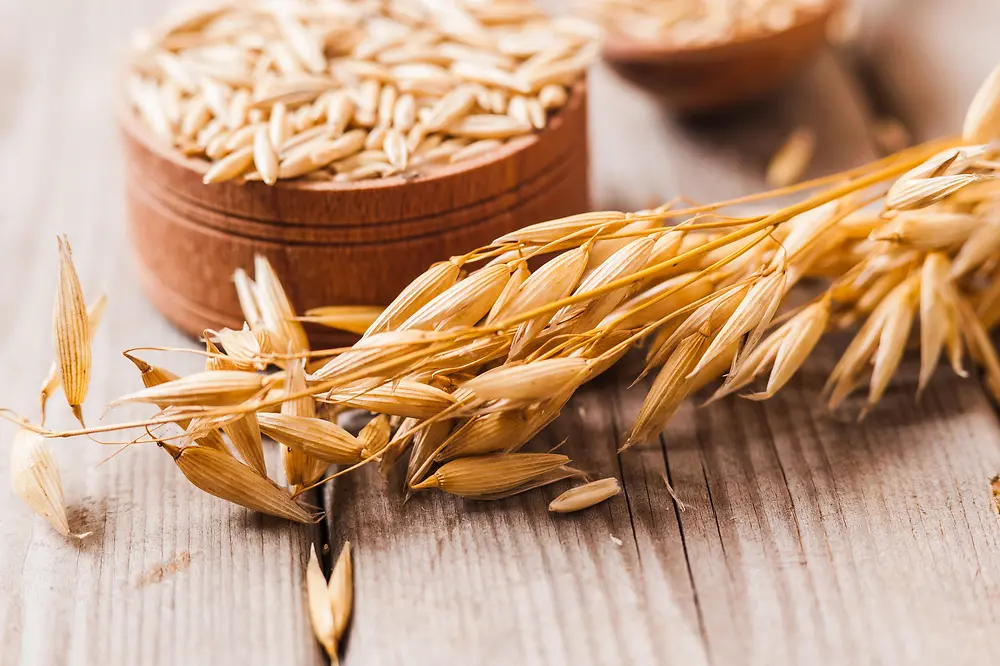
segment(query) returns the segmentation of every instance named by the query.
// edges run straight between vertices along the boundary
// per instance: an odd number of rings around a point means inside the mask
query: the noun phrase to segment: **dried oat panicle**
[[[54,344],[60,379],[68,403],[74,415],[83,425],[82,405],[86,397],[89,385],[91,368],[90,325],[82,290],[72,259],[71,250],[68,241],[63,235],[58,238],[59,258],[59,278],[54,316]]]
[[[854,337],[828,379],[829,405],[837,408],[859,387],[868,385],[867,412],[884,396],[909,347],[919,340],[921,391],[943,357],[963,377],[965,357],[982,367],[987,389],[1000,397],[1000,359],[988,331],[1000,321],[1000,227],[996,223],[1000,153],[995,145],[947,140],[909,148],[872,164],[803,185],[726,202],[682,207],[679,200],[636,213],[597,211],[532,225],[459,257],[433,265],[384,310],[331,307],[306,315],[366,334],[349,349],[308,351],[298,318],[269,263],[258,258],[254,281],[240,270],[233,276],[246,322],[245,330],[209,332],[210,371],[179,378],[132,356],[147,389],[118,400],[155,403],[162,413],[144,422],[152,436],[171,418],[186,430],[178,441],[198,443],[184,448],[164,444],[195,484],[249,506],[260,497],[245,495],[250,483],[279,510],[302,518],[288,494],[267,481],[259,453],[259,435],[268,434],[280,442],[286,460],[301,460],[291,482],[307,487],[331,463],[355,466],[376,459],[383,474],[410,449],[407,477],[411,490],[439,489],[468,498],[497,499],[581,474],[557,454],[522,454],[519,449],[555,419],[579,388],[636,348],[647,348],[645,373],[658,371],[622,449],[656,437],[688,397],[720,379],[713,399],[737,392],[767,374],[767,383],[748,399],[772,398],[803,367],[828,330],[850,329]],[[282,168],[300,168],[320,155],[335,161],[320,167],[339,180],[399,171],[439,153],[447,157],[481,149],[484,143],[428,130],[431,112],[471,136],[489,127],[540,126],[540,114],[580,72],[582,47],[575,41],[549,43],[537,52],[494,50],[471,66],[463,56],[478,47],[496,24],[514,20],[495,5],[463,4],[473,21],[458,20],[447,34],[418,45],[374,43],[366,32],[325,70],[294,81],[269,69],[291,67],[303,74],[317,64],[312,15],[293,12],[272,34],[284,45],[247,89],[206,76],[190,78],[180,113],[158,113],[157,86],[182,86],[185,46],[167,48],[133,88],[142,96],[139,112],[166,134],[179,131],[217,165],[243,149],[265,148],[262,124]],[[331,422],[346,404],[378,413],[357,438]],[[796,201],[756,214],[740,214],[739,205],[791,196]],[[823,291],[799,308],[790,292],[807,278]],[[185,43],[208,23],[160,38]],[[595,498],[590,489],[569,494],[570,506]],[[329,153],[354,143],[358,152],[338,160]],[[125,424],[52,435],[104,432]],[[389,0],[396,13],[403,0]]]
[[[483,499],[494,494],[514,491],[547,473],[555,471],[569,463],[569,457],[559,454],[513,453],[462,458],[446,463],[420,483],[410,487],[415,490],[439,489],[448,493],[471,499]]]
[[[47,520],[55,530],[64,536],[71,536],[64,500],[60,472],[46,440],[40,435],[25,429],[20,429],[15,435],[11,446],[10,459],[11,488],[33,511]],[[73,535],[81,538],[87,535]]]
[[[586,509],[617,495],[621,492],[620,486],[617,478],[612,477],[594,481],[568,490],[561,494],[549,504],[549,511],[556,513],[568,513]]]
[[[213,449],[200,446],[177,447],[161,442],[161,446],[169,453],[180,470],[192,484],[207,493],[255,511],[302,523],[311,523],[315,517],[293,500],[291,496],[268,479],[260,475],[232,457]]]

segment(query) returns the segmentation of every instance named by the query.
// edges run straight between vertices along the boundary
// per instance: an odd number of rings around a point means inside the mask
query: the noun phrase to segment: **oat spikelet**
[[[11,446],[10,461],[11,488],[33,511],[47,520],[55,530],[64,536],[71,536],[63,495],[60,473],[54,457],[51,453],[47,442],[42,436],[22,428],[15,435]],[[72,535],[81,538],[87,535]]]
[[[234,274],[233,278],[238,298],[245,321],[251,330],[255,331],[264,328],[264,323],[257,301],[256,292],[256,284],[246,273],[242,268],[237,268]]]
[[[75,417],[83,424],[82,405],[86,397],[89,385],[91,365],[90,330],[87,311],[82,290],[72,259],[70,246],[64,235],[58,238],[59,256],[59,279],[54,316],[54,345],[60,378],[67,401]]]
[[[362,371],[367,366],[385,363],[391,363],[381,372],[390,373],[399,368],[390,362],[426,344],[426,332],[412,330],[410,331],[392,331],[380,333],[363,339],[350,350],[333,358],[307,378],[311,381],[333,382],[338,378]],[[398,366],[405,366],[407,362],[401,361]]]
[[[492,306],[486,318],[485,323],[487,326],[498,320],[501,313],[507,305],[519,291],[527,279],[531,276],[531,272],[528,267],[526,262],[517,262],[517,266],[511,274],[502,291]]]
[[[332,663],[338,663],[338,650],[333,611],[328,585],[319,563],[314,546],[310,551],[310,556],[306,572],[306,595],[310,619],[314,634],[326,652]]]
[[[452,422],[449,418],[431,423],[416,434],[411,449],[406,472],[405,481],[407,487],[412,488],[422,480],[431,464],[433,454],[445,442],[452,428]]]
[[[914,319],[919,295],[920,285],[918,279],[910,279],[905,282],[887,298],[888,310],[879,341],[878,347],[873,357],[873,368],[868,403],[869,410],[880,400],[886,389],[902,358]]]
[[[603,228],[608,234],[620,229],[630,223],[629,216],[624,213],[616,211],[602,211],[598,212],[584,213],[528,226],[500,237],[494,241],[495,245],[517,242],[540,245],[557,241],[571,234],[586,232],[596,232]]]
[[[512,364],[498,367],[465,382],[463,389],[468,390],[480,400],[496,400],[505,399],[523,401],[539,401],[544,400],[571,387],[575,388],[587,375],[589,364],[588,359],[578,358],[553,358],[522,364]]]
[[[1000,138],[1000,65],[990,73],[981,85],[967,111],[963,127],[963,137],[967,142],[978,144],[988,143]]]
[[[178,379],[177,375],[166,369],[152,365],[126,352],[122,352],[124,356],[130,360],[139,370],[141,380],[146,388],[152,388]],[[222,438],[217,430],[211,429],[195,438],[198,444],[211,447],[221,451],[228,451]],[[191,420],[182,419],[175,422],[182,428],[186,430],[193,428]],[[153,403],[165,410],[171,407],[168,403]]]
[[[336,464],[352,465],[363,460],[363,445],[358,439],[336,424],[321,419],[261,412],[257,416],[261,432],[283,445],[308,456]]]
[[[304,360],[293,360],[288,363],[285,372],[285,389],[289,395],[304,392],[307,388],[304,366]],[[313,397],[306,395],[290,400],[285,400],[281,406],[281,413],[286,415],[312,418],[316,416],[316,405]]]
[[[766,179],[769,186],[776,188],[786,187],[799,181],[807,169],[812,159],[816,141],[815,131],[807,127],[799,127],[794,130],[772,158],[767,170]]]
[[[246,370],[263,370],[267,368],[268,364],[264,357],[273,352],[270,335],[264,327],[252,330],[245,323],[243,329],[239,330],[223,329],[214,333],[215,337],[224,348],[229,361],[237,365],[235,369]],[[225,369],[220,366],[214,369]]]
[[[525,410],[510,410],[475,416],[453,432],[436,458],[437,462],[444,462],[458,457],[487,454],[503,451],[520,439],[528,424],[528,416]]]
[[[272,337],[272,344],[281,351],[289,347],[295,353],[303,353],[309,351],[309,344],[303,327],[296,319],[296,314],[270,262],[262,255],[256,255],[254,261],[257,302],[263,322]]]
[[[313,522],[313,516],[293,500],[289,494],[232,457],[210,448],[195,446],[180,448],[161,442],[161,446],[173,457],[175,463],[187,479],[194,485],[205,492],[227,501],[243,506],[251,510],[302,523]]]
[[[40,392],[41,418],[41,423],[44,424],[45,418],[47,400],[58,388],[61,384],[58,362],[53,361],[47,376],[42,385]],[[107,301],[106,295],[102,295],[89,306],[87,313],[89,330],[91,335],[95,332],[101,320],[106,309]]]
[[[367,458],[378,454],[388,445],[390,440],[391,429],[389,418],[383,414],[378,414],[366,424],[358,434],[358,439],[362,447],[362,458]]]
[[[453,327],[474,325],[487,314],[505,286],[511,272],[507,265],[501,264],[483,267],[441,293],[416,311],[399,326],[399,330],[442,330]]]
[[[745,397],[754,400],[763,400],[774,396],[795,374],[818,343],[826,329],[829,321],[831,302],[830,297],[824,297],[804,309],[773,334],[778,342],[773,365],[765,392],[752,394]],[[746,366],[751,364],[749,357]]]
[[[617,478],[612,477],[594,481],[568,490],[561,494],[549,504],[549,511],[557,513],[569,513],[589,508],[619,494],[621,490]]]
[[[693,370],[709,343],[711,332],[710,326],[706,323],[696,332],[684,338],[671,354],[657,376],[641,406],[639,414],[627,439],[621,450],[625,450],[638,443],[642,443],[657,435],[690,392],[693,381]]]
[[[897,210],[909,210],[926,207],[956,193],[981,179],[978,174],[959,174],[954,175],[898,181],[890,190],[886,200],[886,207]]]
[[[267,472],[265,462],[260,430],[256,413],[249,413],[239,418],[230,420],[223,426],[223,430],[230,439],[234,447],[249,467],[262,476],[267,477]]]
[[[950,289],[949,274],[951,266],[947,257],[940,253],[929,253],[925,259],[921,270],[919,303],[920,317],[920,370],[918,386],[918,394],[922,393],[937,366],[948,336],[950,327],[955,317],[949,306],[948,295]]]
[[[322,401],[389,415],[426,419],[455,404],[455,398],[450,394],[435,387],[412,380],[403,379],[372,387],[346,387],[330,392]]]
[[[219,349],[206,333],[204,340],[206,348],[206,352],[213,355],[206,358],[205,365],[205,371],[242,370],[249,369],[232,359],[224,356]]]
[[[343,636],[349,623],[353,609],[353,567],[350,542],[345,542],[334,566],[328,586],[334,621],[335,636],[338,643]]]
[[[320,324],[320,325],[361,335],[367,331],[383,312],[383,308],[375,306],[328,306],[308,310],[305,317],[299,317],[300,321]]]
[[[215,371],[194,374],[153,386],[122,397],[112,402],[111,407],[130,402],[151,403],[161,407],[170,406],[226,406],[240,404],[254,397],[275,382],[276,378],[243,371]]]
[[[782,268],[757,280],[749,289],[745,297],[715,337],[691,374],[696,374],[706,366],[720,353],[747,333],[751,333],[744,350],[751,351],[770,323],[784,294],[786,271]]]
[[[293,487],[307,485],[319,479],[326,470],[328,463],[312,457],[300,449],[286,446],[280,449],[281,459],[287,482]],[[305,395],[296,399],[283,401],[280,408],[281,415],[311,418],[316,417],[316,404],[312,396]],[[292,360],[286,363],[285,391],[290,394],[300,393],[307,388],[304,371],[304,361]]]
[[[375,320],[363,335],[368,337],[381,332],[393,330],[430,301],[455,284],[460,274],[460,265],[453,261],[437,262],[409,284]]]
[[[386,447],[383,449],[379,463],[379,469],[381,474],[386,477],[391,469],[406,451],[410,445],[414,436],[413,431],[421,422],[413,418],[407,418],[402,421]]]
[[[645,266],[657,239],[652,237],[645,237],[633,240],[617,251],[585,277],[575,290],[574,294],[581,294],[598,288],[636,272]],[[627,297],[634,288],[624,287],[585,302],[565,307],[553,316],[551,326],[563,332],[571,331],[576,332],[589,330],[614,309]]]
[[[559,454],[511,453],[463,458],[446,463],[423,481],[411,488],[415,490],[439,489],[448,493],[471,499],[483,499],[491,495],[513,491],[529,483],[536,478],[559,469],[569,463],[569,457]]]
[[[525,280],[521,287],[498,313],[497,319],[510,318],[533,310],[550,302],[566,297],[575,289],[581,278],[587,264],[590,247],[584,246],[560,254],[547,262]],[[551,318],[550,314],[540,316],[519,325],[511,346],[511,354],[515,359],[528,343],[532,341],[545,326]]]

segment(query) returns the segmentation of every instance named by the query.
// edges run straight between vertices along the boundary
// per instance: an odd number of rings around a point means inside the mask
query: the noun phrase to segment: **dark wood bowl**
[[[658,97],[675,110],[686,113],[716,110],[760,98],[775,90],[810,62],[826,42],[826,26],[840,2],[831,2],[826,9],[801,16],[797,23],[782,31],[746,35],[728,42],[677,48],[663,43],[642,41],[618,34],[609,34],[603,49],[604,60],[621,76]]]
[[[576,85],[566,106],[552,117],[546,130],[512,141],[491,155],[437,168],[413,178],[394,177],[353,183],[287,180],[271,187],[259,182],[202,184],[207,162],[182,156],[153,135],[127,111],[119,115],[125,149],[127,213],[141,286],[154,305],[179,328],[197,337],[205,328],[239,327],[243,320],[231,278],[236,267],[252,270],[254,254],[265,254],[277,271],[297,311],[325,305],[386,305],[429,264],[486,244],[505,233],[528,224],[586,211],[589,207],[586,84]],[[318,335],[327,342],[344,336]]]

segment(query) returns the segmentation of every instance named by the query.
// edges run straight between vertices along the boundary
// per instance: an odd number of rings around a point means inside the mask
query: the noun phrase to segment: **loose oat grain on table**
[[[137,37],[125,90],[133,110],[150,130],[181,153],[207,161],[206,184],[241,178],[269,183],[296,178],[350,181],[415,173],[433,166],[484,155],[507,140],[545,129],[549,117],[567,102],[569,86],[581,78],[596,54],[596,28],[574,18],[549,19],[529,0],[516,0],[498,5],[465,1],[425,5],[403,0],[295,1],[284,3],[249,2],[188,11]]]

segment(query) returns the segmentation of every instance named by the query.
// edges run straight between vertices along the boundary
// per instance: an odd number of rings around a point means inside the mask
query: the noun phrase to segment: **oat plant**
[[[528,226],[500,237],[489,245],[432,265],[384,309],[330,306],[298,317],[268,261],[258,257],[252,277],[240,270],[234,279],[247,324],[240,330],[206,331],[205,371],[181,378],[127,350],[143,386],[112,403],[144,403],[157,410],[147,419],[58,431],[6,410],[0,413],[19,424],[14,486],[30,506],[68,533],[54,464],[41,445],[44,439],[122,434],[110,444],[159,444],[185,477],[202,490],[257,511],[305,522],[316,518],[297,498],[326,480],[329,464],[344,466],[337,475],[374,462],[384,472],[399,466],[407,492],[438,491],[478,500],[500,498],[584,474],[570,464],[574,441],[562,451],[528,452],[521,449],[554,420],[579,387],[602,374],[633,348],[644,353],[651,382],[636,420],[622,439],[622,451],[657,438],[681,403],[711,384],[714,400],[737,394],[753,400],[769,399],[789,382],[827,333],[847,329],[855,334],[826,383],[827,402],[835,410],[855,391],[867,393],[862,416],[881,400],[912,339],[919,342],[921,392],[943,358],[959,376],[978,365],[993,396],[1000,397],[1000,362],[988,332],[1000,319],[1000,160],[1000,73],[989,77],[970,108],[962,137],[912,147],[867,165],[788,188],[708,205],[671,205],[635,212],[593,212]],[[56,318],[56,367],[70,407],[79,417],[90,371],[89,341],[99,317],[87,316],[66,243],[62,241]],[[350,347],[311,351],[301,323],[307,321],[364,334]],[[552,511],[582,509],[615,493],[607,480],[557,500]],[[349,406],[377,414],[357,436],[336,425],[336,415]],[[264,466],[262,434],[279,442],[284,474]],[[767,213],[746,215],[744,205],[795,195],[796,201]],[[787,304],[789,293],[800,286],[812,299],[796,308]],[[59,382],[49,379],[42,390],[44,400]]]

